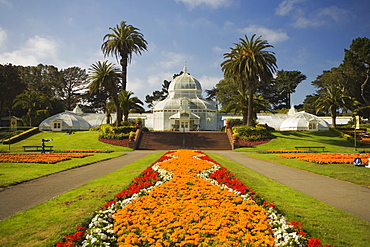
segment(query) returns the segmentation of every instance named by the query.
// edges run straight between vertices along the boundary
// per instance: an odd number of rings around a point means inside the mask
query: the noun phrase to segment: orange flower
[[[115,214],[115,221],[114,230],[119,237],[120,246],[130,246],[133,242],[142,245],[182,246],[186,245],[207,246],[211,245],[220,246],[237,246],[249,244],[253,246],[274,246],[274,238],[266,211],[252,201],[246,200],[234,193],[216,186],[197,176],[201,171],[211,168],[214,164],[194,157],[200,154],[190,150],[179,150],[171,155],[175,158],[159,163],[160,167],[174,174],[171,180],[152,190],[148,195],[140,197]]]

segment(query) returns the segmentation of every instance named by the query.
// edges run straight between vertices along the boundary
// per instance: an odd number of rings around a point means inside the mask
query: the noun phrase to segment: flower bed
[[[286,158],[291,159],[295,158],[300,160],[312,162],[320,164],[331,164],[335,163],[352,164],[355,158],[359,158],[361,159],[363,164],[367,163],[369,158],[370,158],[370,154],[368,153],[353,154],[349,153],[342,153],[344,154],[336,153],[289,153],[287,154],[277,154],[277,157],[278,156]]]
[[[315,151],[309,150],[262,150],[258,152],[261,153],[272,153],[276,154],[277,153],[312,153]]]
[[[267,139],[263,140],[253,141],[240,139],[238,140],[241,147],[250,147],[266,143],[270,141],[272,139]]]
[[[85,149],[87,150],[81,149],[69,149],[69,150],[53,151],[53,153],[110,153],[114,151],[111,150],[99,150]]]
[[[87,156],[91,156],[94,154],[88,153],[47,153],[43,154],[33,153],[0,153],[0,162],[9,163],[42,163],[53,164],[61,161],[68,160],[69,160],[73,158],[82,158]]]
[[[122,146],[127,147],[128,145],[128,140],[129,140],[128,138],[124,139],[111,139],[99,138],[99,141],[109,144],[118,146]]]
[[[306,233],[302,231],[302,225],[298,222],[288,223],[284,216],[278,213],[275,206],[255,196],[255,192],[239,181],[223,167],[199,151],[179,150],[167,153],[149,167],[112,201],[108,202],[96,214],[89,225],[83,239],[80,232],[65,237],[65,243],[59,242],[56,246],[105,246],[118,244],[122,246],[321,246],[319,239],[309,238]]]

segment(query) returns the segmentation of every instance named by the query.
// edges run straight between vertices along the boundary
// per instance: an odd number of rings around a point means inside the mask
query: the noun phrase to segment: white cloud
[[[185,63],[187,58],[190,59],[189,57],[185,55],[180,53],[176,53],[172,52],[164,51],[161,56],[163,58],[162,61],[159,61],[158,68],[162,69],[175,69],[175,71],[176,71],[183,68],[184,63]]]
[[[287,15],[294,10],[295,10],[295,6],[294,5],[300,2],[306,1],[304,0],[286,0],[279,4],[279,5],[275,12],[278,15],[285,16]]]
[[[20,49],[11,52],[7,52],[0,54],[0,63],[9,63],[26,66],[31,65],[36,65],[40,63],[47,64],[53,64],[58,61],[57,58],[57,47],[58,45],[56,41],[38,36],[27,39],[26,44],[22,44]]]
[[[212,46],[212,51],[217,54],[224,54],[230,51],[229,50],[229,49],[222,48],[218,46],[214,46],[213,48]]]
[[[270,43],[273,43],[282,42],[290,38],[288,36],[285,31],[277,30],[277,31],[263,27],[255,25],[249,25],[249,26],[238,30],[240,33],[254,35],[252,34],[256,34],[258,38],[258,36],[262,36],[262,38],[266,40]]]
[[[317,27],[327,25],[333,22],[338,23],[342,21],[344,21],[349,18],[349,13],[347,10],[341,9],[335,6],[330,6],[330,7],[319,9],[314,13],[312,13],[309,17],[305,17],[302,15],[301,17],[297,17],[294,23],[293,24],[294,27],[299,28]]]
[[[318,15],[318,17],[324,18],[328,17],[336,22],[340,22],[340,21],[348,18],[348,11],[343,9],[341,9],[335,6],[329,6],[331,7],[324,8],[319,10]]]
[[[221,7],[228,6],[231,4],[231,0],[176,0],[176,2],[181,2],[188,6],[191,10],[192,9],[201,5],[205,5],[207,6],[215,9]]]
[[[7,34],[1,27],[0,29],[0,46],[4,46],[7,39]]]
[[[222,78],[220,77],[212,77],[204,75],[203,77],[197,78],[200,82],[202,86],[203,92],[204,96],[205,94],[205,90],[208,90],[213,88]]]
[[[307,0],[284,0],[275,11],[276,15],[285,16],[290,16],[293,22],[292,26],[303,29],[306,28],[323,26],[328,24],[331,22],[339,22],[348,19],[349,15],[349,11],[334,6],[318,9],[314,11],[307,13],[304,9],[299,7],[299,3],[306,1]]]
[[[0,4],[4,4],[3,5],[8,7],[12,7],[12,3],[11,5],[10,1],[6,0],[0,0]]]

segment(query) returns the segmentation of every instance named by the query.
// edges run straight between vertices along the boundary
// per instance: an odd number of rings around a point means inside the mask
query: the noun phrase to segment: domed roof
[[[286,119],[282,122],[280,127],[280,131],[295,130],[308,130],[309,123],[312,122],[316,122],[318,125],[318,129],[320,130],[324,130],[329,129],[329,127],[327,123],[323,120],[312,114],[303,111],[301,112],[291,113],[289,114],[287,119]]]
[[[202,90],[201,84],[200,83],[197,79],[190,75],[187,71],[186,65],[185,64],[182,74],[174,78],[171,82],[168,89],[169,94],[176,97],[176,91],[178,92],[182,92],[186,91],[195,93],[193,97],[197,97],[201,98]],[[189,98],[193,98],[189,94]]]
[[[52,121],[58,120],[62,120],[62,130],[89,130],[90,126],[90,124],[83,118],[82,117],[70,112],[63,112],[58,114],[57,114],[50,117],[46,119],[40,123],[39,128],[41,130],[51,130],[51,127]]]

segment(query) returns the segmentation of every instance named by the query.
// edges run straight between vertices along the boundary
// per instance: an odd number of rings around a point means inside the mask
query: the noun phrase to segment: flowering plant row
[[[370,145],[370,138],[362,138],[362,142],[367,145]]]
[[[94,154],[88,153],[47,153],[43,154],[33,153],[0,153],[0,162],[9,163],[40,163],[53,164],[61,161],[73,159],[71,158],[82,158],[87,156],[91,156]]]
[[[99,150],[85,149],[87,150],[83,149],[69,149],[69,150],[53,151],[53,153],[110,153],[114,151],[111,150]]]
[[[128,145],[129,138],[128,140],[128,138],[124,139],[113,139],[99,138],[99,141],[109,144],[118,146],[122,146],[127,147]]]
[[[259,151],[259,153],[311,153],[314,151],[308,150],[263,150]]]
[[[255,192],[236,179],[234,175],[199,151],[180,150],[167,153],[146,170],[127,188],[117,195],[115,199],[105,204],[103,209],[99,210],[89,225],[82,246],[108,246],[117,242],[121,246],[286,246],[321,246],[319,239],[309,238],[302,230],[302,226],[298,222],[288,223],[284,216],[278,213],[274,204],[256,200]],[[79,240],[80,234],[75,238],[71,235],[66,237],[66,243],[57,243],[57,246],[74,246],[75,242]]]
[[[276,155],[282,157],[286,158],[291,159],[295,158],[303,161],[307,161],[316,163],[321,164],[332,164],[337,163],[348,164],[352,164],[354,160],[354,159],[359,158],[362,160],[362,163],[367,163],[369,158],[370,158],[370,154],[368,153],[350,154],[352,153],[290,153],[288,154],[278,154]]]
[[[253,141],[240,139],[238,140],[240,145],[240,146],[245,147],[250,147],[262,144],[264,144],[270,141],[272,139],[266,139]]]

